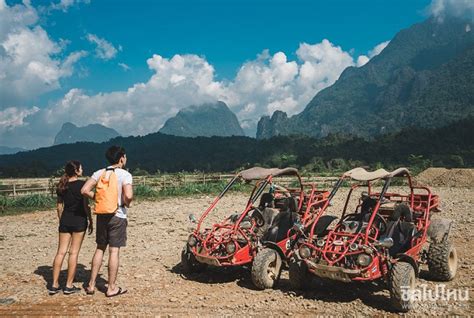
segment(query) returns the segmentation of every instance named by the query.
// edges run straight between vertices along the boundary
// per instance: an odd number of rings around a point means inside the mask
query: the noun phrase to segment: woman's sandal
[[[90,291],[89,287],[86,287],[85,290],[87,295],[94,295],[95,293],[95,288],[91,290]]]

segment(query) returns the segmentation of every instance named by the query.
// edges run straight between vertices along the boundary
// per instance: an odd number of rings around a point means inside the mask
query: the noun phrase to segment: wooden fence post
[[[13,183],[13,196],[15,199],[16,195],[16,183]]]

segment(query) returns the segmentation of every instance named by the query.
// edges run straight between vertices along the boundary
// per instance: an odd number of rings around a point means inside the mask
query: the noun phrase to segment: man
[[[117,146],[111,146],[106,152],[105,156],[110,165],[107,169],[102,169],[95,172],[89,180],[84,184],[81,190],[82,195],[87,197],[93,199],[95,194],[93,190],[101,177],[108,178],[113,171],[116,175],[118,191],[118,207],[115,214],[97,214],[96,233],[96,239],[97,247],[92,260],[92,267],[90,280],[85,293],[92,295],[95,291],[96,278],[101,267],[105,250],[109,245],[108,276],[108,288],[106,292],[107,297],[116,296],[128,292],[116,285],[116,281],[119,267],[119,256],[120,248],[126,245],[127,235],[126,230],[128,222],[127,219],[127,210],[133,198],[132,179],[132,175],[127,171],[123,169],[127,163],[127,159],[124,148]],[[103,175],[105,170],[105,177]]]

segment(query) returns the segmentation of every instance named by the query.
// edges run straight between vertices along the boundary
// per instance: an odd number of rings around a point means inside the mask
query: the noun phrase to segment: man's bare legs
[[[59,233],[59,241],[57,253],[54,260],[53,265],[53,278],[52,287],[54,288],[58,288],[59,286],[59,277],[62,265],[66,254],[68,250],[69,245],[71,238],[71,234],[69,233]]]
[[[87,288],[89,292],[91,292],[95,290],[95,286],[97,277],[99,272],[102,265],[103,257],[105,250],[107,247],[107,245],[97,245],[97,247],[92,260],[92,264],[91,275],[88,288]]]
[[[72,232],[72,237],[71,244],[69,249],[68,268],[67,280],[66,285],[67,288],[72,288],[77,266],[78,256],[82,243],[84,238],[85,232],[74,232],[73,234]]]
[[[118,272],[119,264],[119,256],[120,248],[118,247],[109,247],[109,251],[108,272],[108,289],[106,295],[111,295],[115,294],[119,291],[117,287],[116,286],[116,280]]]

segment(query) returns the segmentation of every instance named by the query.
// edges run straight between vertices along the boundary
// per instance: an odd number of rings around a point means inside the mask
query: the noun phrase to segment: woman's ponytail
[[[57,195],[62,196],[66,191],[68,187],[69,179],[70,178],[76,175],[77,175],[77,171],[79,171],[81,164],[79,161],[70,161],[68,162],[67,162],[64,169],[65,171],[64,175],[61,177],[57,185],[57,190],[56,188]]]
[[[67,174],[63,174],[60,179],[57,186],[57,195],[62,196],[64,193],[66,191],[69,178]]]

